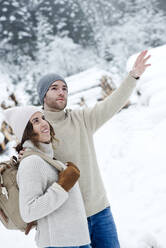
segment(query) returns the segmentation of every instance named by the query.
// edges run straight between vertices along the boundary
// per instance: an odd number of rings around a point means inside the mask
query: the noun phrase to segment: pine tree
[[[10,52],[14,50],[22,50],[24,54],[29,54],[30,52],[30,45],[32,46],[33,37],[34,33],[33,34],[32,28],[31,17],[26,5],[25,5],[24,1],[20,0],[11,0],[9,1],[5,0],[1,0],[0,5],[0,16],[1,30],[0,34],[1,44],[2,44],[1,51],[3,48],[4,54],[5,56],[6,52]]]
[[[75,0],[53,0],[55,1],[49,0],[41,0],[38,5],[38,11],[44,16],[48,18],[48,22],[52,25],[53,29],[53,34],[56,35],[63,37],[66,36],[73,39],[74,42],[84,45],[90,42],[92,38],[90,26],[89,28],[86,18],[86,16],[83,11],[79,3],[79,1]]]
[[[158,6],[155,0],[148,1],[144,0],[131,0],[127,1],[123,0],[120,0],[121,8],[125,11],[121,12],[121,17],[116,25],[113,25],[112,28],[108,29],[108,33],[110,34],[105,41],[105,44],[107,44],[108,51],[112,54],[113,60],[112,59],[114,65],[119,68],[121,72],[125,72],[125,66],[126,60],[129,56],[142,50],[147,49],[153,47],[159,46],[165,43],[165,38],[166,32],[165,27],[166,21],[166,17],[164,16],[162,11],[158,9]]]
[[[115,5],[114,1],[104,0],[103,1],[99,0],[95,0],[91,1],[85,0],[83,1],[79,0],[81,6],[84,13],[85,13],[86,17],[88,23],[91,28],[93,36],[93,46],[98,56],[103,57],[104,52],[105,48],[105,39],[106,41],[108,35],[107,28],[108,28],[118,19],[119,15],[119,8],[115,9]]]
[[[144,31],[144,35],[141,37],[143,41],[146,46],[155,47],[161,45],[166,42],[165,41],[165,31],[166,19],[163,12],[158,8],[158,2],[154,0],[149,1],[141,0],[131,0],[127,1],[121,0],[121,2],[123,2],[125,14],[124,19],[124,23],[129,23],[133,22],[135,29],[138,28],[138,35],[140,31],[142,35],[142,31]]]
[[[147,48],[161,45],[165,43],[166,29],[165,31],[166,18],[161,10],[159,10],[157,3],[155,0],[148,1],[144,0],[127,0],[129,1],[122,0],[116,1],[102,0],[104,1],[96,0],[91,1],[85,0],[80,3],[87,17],[88,22],[92,28],[94,37],[94,46],[95,50],[99,57],[107,61],[109,69],[119,68],[119,71],[124,72],[125,70],[125,64],[128,57],[132,54],[140,51]]]

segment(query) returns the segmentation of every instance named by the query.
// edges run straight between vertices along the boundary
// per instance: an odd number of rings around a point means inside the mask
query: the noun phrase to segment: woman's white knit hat
[[[41,107],[29,106],[18,106],[20,107],[15,107],[7,109],[8,110],[3,111],[4,117],[5,115],[5,120],[11,127],[13,131],[17,138],[18,138],[19,142],[21,142],[23,134],[27,124],[31,117],[35,112],[42,112],[42,111]]]

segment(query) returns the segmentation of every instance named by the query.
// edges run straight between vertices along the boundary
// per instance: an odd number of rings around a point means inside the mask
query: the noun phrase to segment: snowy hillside
[[[116,222],[120,240],[121,248],[166,248],[166,191],[166,154],[165,150],[166,144],[166,104],[166,84],[165,80],[166,76],[165,64],[166,52],[166,45],[149,51],[152,56],[151,61],[152,65],[138,82],[137,89],[141,94],[138,98],[134,92],[132,98],[134,97],[136,103],[128,108],[121,111],[102,127],[95,135],[95,144],[100,167],[110,201],[113,214]],[[35,248],[34,237],[34,230],[27,238],[21,233],[13,231],[8,231],[0,224],[1,242],[5,248]],[[69,93],[88,86],[84,83],[87,82],[85,75],[82,74],[69,78]],[[135,55],[128,59],[127,70],[131,68],[133,61],[137,57]],[[90,77],[94,78],[94,75],[98,73],[98,70],[92,69]],[[86,98],[91,99],[90,93],[86,91]],[[74,99],[70,99],[71,107]]]
[[[152,66],[146,70],[138,84],[137,88],[140,92],[142,95],[140,98],[140,103],[144,105],[147,105],[153,107],[158,107],[160,108],[166,101],[166,70],[165,66],[166,50],[166,45],[159,47],[150,50],[150,54],[153,56],[150,59],[150,64],[151,62]],[[132,65],[138,54],[130,57],[127,64],[127,70],[129,71]]]
[[[115,216],[120,238],[122,248],[166,248],[166,180],[166,154],[165,150],[166,144],[166,86],[166,71],[165,69],[166,45],[149,51],[152,56],[150,61],[152,65],[145,73],[139,82],[137,88],[141,93],[136,105],[122,111],[106,124],[96,135],[95,139],[98,158],[101,168],[112,207],[113,212]],[[131,67],[136,57],[135,55],[128,60],[127,67],[128,71]]]
[[[101,81],[104,76],[108,79],[108,83],[115,89],[116,87],[113,81],[113,79],[111,73],[96,67],[94,67],[75,75],[65,78],[68,83],[69,97],[68,101],[68,105],[70,108],[74,108],[78,107],[78,103],[79,103],[82,97],[85,101],[86,105],[89,106],[94,105],[94,104],[97,100],[98,99],[102,97]]]

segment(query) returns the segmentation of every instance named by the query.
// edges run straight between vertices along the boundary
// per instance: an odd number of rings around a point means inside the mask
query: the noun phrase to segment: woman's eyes
[[[36,119],[32,122],[34,123],[38,123],[39,121],[40,120]]]
[[[33,121],[34,124],[39,123],[39,119],[36,119],[34,120]],[[42,119],[45,120],[45,117],[43,116],[42,115]]]

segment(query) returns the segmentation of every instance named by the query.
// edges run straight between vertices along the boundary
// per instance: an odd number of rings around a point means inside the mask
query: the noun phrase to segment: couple
[[[18,153],[24,149],[30,151],[38,151],[58,160],[61,161],[62,170],[60,173],[40,157],[36,155],[32,155],[21,160],[18,171],[17,178],[19,189],[20,198],[19,200],[21,216],[25,222],[37,221],[36,243],[40,247],[59,248],[57,247],[70,248],[120,248],[116,228],[97,163],[93,140],[93,133],[99,128],[124,106],[136,85],[137,80],[143,73],[150,64],[145,64],[150,56],[146,56],[148,51],[143,51],[137,58],[132,70],[118,89],[103,101],[97,104],[92,108],[70,111],[65,109],[67,102],[68,89],[65,79],[56,74],[49,74],[43,77],[39,82],[37,88],[40,101],[43,106],[43,110],[33,106],[19,107],[9,109],[4,112],[7,121],[13,129],[20,143],[17,147]]]

